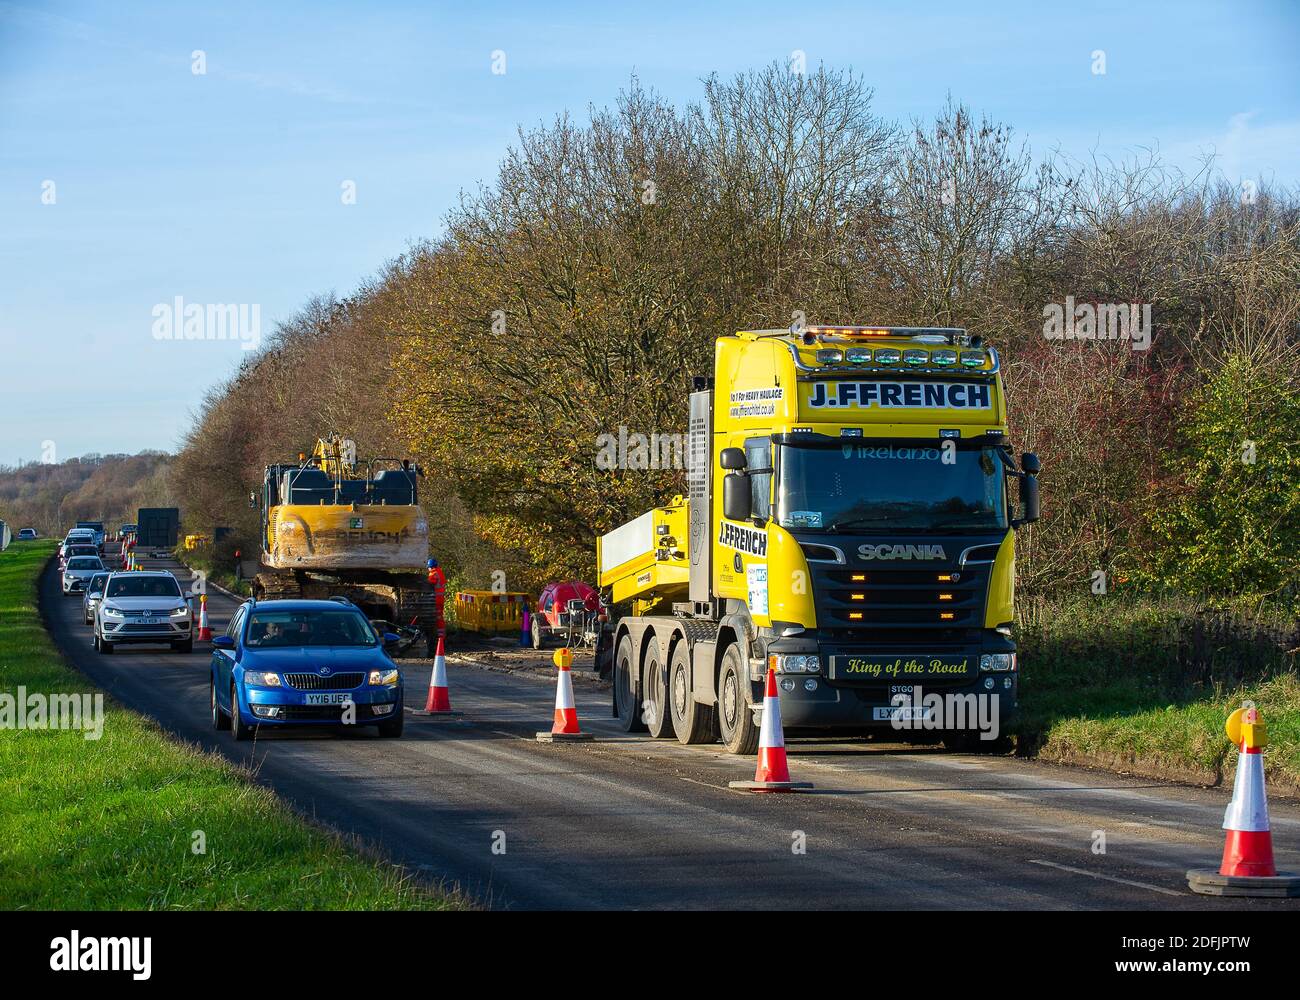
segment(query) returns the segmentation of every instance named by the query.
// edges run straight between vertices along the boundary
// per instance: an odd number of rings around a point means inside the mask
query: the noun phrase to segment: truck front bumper
[[[817,654],[820,668],[815,672],[778,672],[777,681],[783,724],[786,728],[926,731],[1002,730],[1014,717],[1018,707],[1018,670],[980,670],[982,653],[1014,653],[1015,645],[1000,635],[986,638],[981,645],[946,650],[936,656],[946,662],[968,662],[969,668],[959,676],[908,676],[905,665],[930,661],[930,652],[819,642],[807,638],[769,643],[768,652],[784,654]],[[902,667],[891,676],[887,669],[876,673],[850,674],[845,665],[860,661],[875,665]]]

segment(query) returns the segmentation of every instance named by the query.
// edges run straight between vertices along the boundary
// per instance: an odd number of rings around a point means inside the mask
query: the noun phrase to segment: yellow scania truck
[[[776,669],[783,722],[787,728],[861,731],[898,726],[902,704],[927,729],[922,693],[993,698],[1002,723],[1015,712],[1018,671],[1012,637],[1015,529],[1039,518],[1038,459],[1011,454],[999,354],[962,329],[842,326],[801,329],[742,332],[716,340],[714,376],[694,379],[689,404],[686,495],[598,538],[598,573],[604,601],[629,613],[610,619],[599,640],[595,666],[613,680],[613,711],[622,728],[694,744],[720,740],[732,754],[755,752],[762,709],[762,681],[769,663]],[[944,737],[969,738],[974,724]]]

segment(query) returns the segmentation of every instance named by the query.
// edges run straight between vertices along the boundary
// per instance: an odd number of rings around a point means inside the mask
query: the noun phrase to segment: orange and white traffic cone
[[[791,782],[787,762],[774,669],[770,665],[767,673],[756,772],[754,781],[735,781],[728,783],[731,789],[758,792],[782,792],[813,788],[810,782]]]
[[[592,735],[581,731],[576,708],[571,675],[572,653],[567,647],[554,651],[553,660],[558,669],[557,688],[552,731],[536,733],[536,740],[543,742],[572,741],[584,741],[592,739]]]
[[[447,717],[458,716],[463,714],[452,710],[450,699],[445,658],[444,638],[439,634],[425,708],[415,714]]]
[[[1254,704],[1248,702],[1230,715],[1225,727],[1228,736],[1239,748],[1239,757],[1232,798],[1225,812],[1223,828],[1227,831],[1221,865],[1219,871],[1193,870],[1187,873],[1189,888],[1201,894],[1243,896],[1300,896],[1300,876],[1277,872],[1274,861],[1265,787],[1262,750],[1266,743],[1266,729]]]
[[[197,638],[201,641],[210,641],[212,638],[212,631],[209,625],[207,611],[207,595],[200,595],[200,611]]]

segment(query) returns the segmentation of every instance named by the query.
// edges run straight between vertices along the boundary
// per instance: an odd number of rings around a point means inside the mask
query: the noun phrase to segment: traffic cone
[[[1248,702],[1229,716],[1225,728],[1229,738],[1238,746],[1239,756],[1232,798],[1226,810],[1222,826],[1227,831],[1221,865],[1219,871],[1193,870],[1187,872],[1188,887],[1201,894],[1244,896],[1300,896],[1300,876],[1277,872],[1274,862],[1265,788],[1262,751],[1266,743],[1266,729],[1254,704]]]
[[[758,792],[780,792],[812,788],[811,782],[791,782],[787,762],[774,669],[770,665],[767,672],[756,772],[754,781],[735,781],[728,783],[731,789]]]
[[[212,632],[209,626],[207,611],[207,595],[204,594],[199,597],[200,603],[200,610],[199,623],[197,637],[201,641],[210,641],[212,638]]]
[[[444,638],[439,635],[425,708],[415,714],[425,716],[434,716],[453,717],[463,714],[452,710],[450,701],[445,658]]]
[[[568,647],[554,651],[553,660],[559,671],[558,675],[553,727],[550,732],[538,732],[535,738],[541,742],[581,741],[592,740],[592,734],[581,732],[574,697],[571,674],[572,654]]]
[[[521,626],[520,647],[531,647],[531,626],[530,613],[526,601],[523,605],[521,617]]]

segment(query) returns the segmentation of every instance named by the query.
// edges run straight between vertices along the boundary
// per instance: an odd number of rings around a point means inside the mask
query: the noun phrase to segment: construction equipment
[[[716,340],[714,376],[691,380],[687,456],[689,492],[598,538],[597,560],[603,599],[630,612],[601,628],[595,666],[613,680],[613,710],[623,729],[700,744],[720,738],[728,752],[751,754],[757,749],[767,669],[774,669],[786,727],[830,729],[933,728],[946,741],[969,745],[993,710],[1004,724],[1017,705],[1016,647],[1011,637],[1015,529],[1039,518],[1038,459],[1030,453],[1015,462],[1009,444],[998,352],[958,328],[818,327],[740,333]],[[922,700],[923,690],[954,698],[937,709]],[[1011,479],[1019,481],[1019,510],[1009,500]],[[914,697],[921,708],[898,707]]]
[[[418,501],[417,481],[418,467],[408,460],[378,458],[359,462],[354,442],[334,433],[318,440],[310,457],[300,453],[298,464],[267,465],[261,491],[250,493],[250,506],[261,510],[261,558],[252,585],[255,599],[346,597],[371,619],[386,620],[420,628],[432,650],[437,634],[437,611],[425,569],[428,556],[428,520]]]

